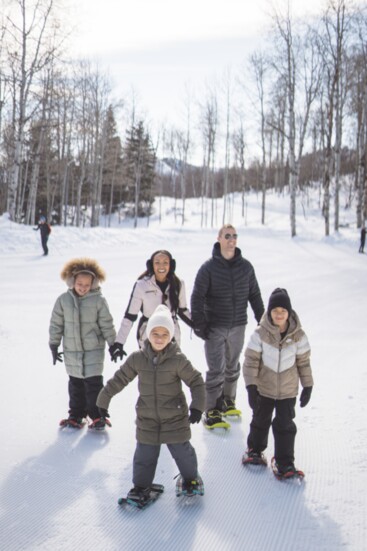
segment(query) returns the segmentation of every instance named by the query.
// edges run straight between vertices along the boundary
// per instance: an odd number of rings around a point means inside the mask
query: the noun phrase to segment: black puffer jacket
[[[201,267],[197,273],[191,298],[191,314],[194,327],[199,327],[205,325],[212,327],[223,327],[230,328],[247,324],[247,309],[249,301],[256,319],[259,323],[264,311],[264,307],[259,287],[252,264],[242,257],[240,249],[236,248],[234,258],[228,261],[221,255],[219,243],[215,243],[211,259],[207,260]]]

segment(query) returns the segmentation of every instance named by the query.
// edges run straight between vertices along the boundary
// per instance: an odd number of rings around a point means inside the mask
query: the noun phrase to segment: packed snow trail
[[[338,238],[314,238],[318,229],[314,216],[299,222],[300,237],[291,240],[281,213],[270,211],[271,229],[257,224],[259,209],[248,210],[249,226],[238,223],[239,247],[254,265],[265,302],[275,286],[286,287],[310,340],[315,387],[309,405],[302,410],[297,403],[296,466],[306,473],[302,484],[276,480],[269,467],[249,468],[241,464],[251,415],[243,380],[239,379],[237,405],[243,413],[241,420],[230,420],[230,430],[209,431],[201,424],[192,427],[193,441],[205,487],[205,496],[185,501],[175,497],[176,465],[163,445],[155,479],[166,487],[163,496],[144,511],[120,508],[116,501],[131,488],[132,460],[135,447],[135,404],[138,393],[134,382],[110,403],[112,427],[101,434],[86,430],[60,430],[58,424],[67,412],[67,378],[63,364],[53,366],[48,345],[48,324],[54,300],[65,288],[59,276],[63,264],[73,256],[96,256],[108,275],[103,291],[118,327],[135,279],[143,271],[146,258],[159,247],[170,249],[177,261],[177,272],[185,281],[189,296],[197,269],[210,254],[216,231],[199,229],[194,214],[186,229],[175,229],[172,224],[160,227],[152,221],[150,229],[84,229],[54,227],[49,243],[50,254],[46,258],[39,256],[39,243],[29,228],[0,223],[0,255],[1,309],[0,324],[2,387],[0,436],[2,447],[0,474],[0,549],[6,551],[67,551],[74,548],[80,551],[154,550],[273,551],[330,551],[367,549],[366,506],[367,469],[365,457],[367,446],[366,414],[367,376],[365,357],[367,255],[358,255],[358,230],[346,229]],[[202,342],[182,324],[182,348],[195,366],[205,374],[206,367]],[[117,366],[106,357],[104,379],[111,377]],[[134,328],[125,347],[129,354],[136,348]],[[256,325],[250,310],[246,342]],[[269,463],[273,452],[272,436],[266,454]]]

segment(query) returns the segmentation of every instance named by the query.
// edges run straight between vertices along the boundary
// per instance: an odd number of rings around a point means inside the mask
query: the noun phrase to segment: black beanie
[[[291,316],[292,308],[290,299],[286,289],[276,288],[271,294],[269,300],[267,312],[270,317],[271,310],[278,307],[286,309],[288,311],[289,317]]]

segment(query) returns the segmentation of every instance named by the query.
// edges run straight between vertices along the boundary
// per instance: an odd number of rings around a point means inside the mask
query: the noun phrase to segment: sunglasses
[[[224,238],[227,240],[232,239],[236,239],[238,238],[238,234],[230,234],[228,233],[224,235]]]

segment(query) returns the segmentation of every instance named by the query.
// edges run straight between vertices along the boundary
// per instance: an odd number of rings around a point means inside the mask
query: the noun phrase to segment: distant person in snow
[[[175,273],[176,263],[169,251],[165,250],[158,250],[152,254],[146,263],[146,269],[139,277],[133,287],[128,305],[114,344],[110,348],[111,359],[116,362],[118,358],[122,359],[126,353],[123,348],[133,324],[137,320],[139,312],[142,314],[138,323],[137,336],[139,347],[141,348],[147,336],[146,331],[147,322],[157,306],[164,303],[170,310],[174,323],[175,331],[174,338],[180,346],[180,329],[177,318],[179,317],[192,328],[190,312],[187,307],[186,299],[185,284]]]
[[[366,237],[366,228],[364,225],[361,229],[360,240],[360,244],[359,253],[364,253],[364,249]]]
[[[161,446],[166,444],[177,465],[181,476],[176,485],[177,490],[181,493],[204,493],[202,480],[199,476],[196,453],[190,442],[191,434],[190,423],[199,423],[205,406],[205,393],[204,382],[199,371],[195,369],[174,340],[175,328],[171,310],[166,305],[159,305],[150,316],[145,329],[147,337],[141,349],[130,354],[124,363],[106,384],[99,394],[97,402],[102,417],[107,416],[111,399],[138,376],[139,396],[135,407],[136,415],[136,435],[137,443],[133,463],[133,486],[127,497],[142,504],[149,498],[155,474]],[[182,387],[182,381],[189,387],[191,394],[191,403],[189,409]]]
[[[244,343],[245,328],[247,323],[247,310],[249,302],[258,323],[264,311],[264,306],[254,269],[251,263],[243,257],[237,243],[238,236],[235,228],[228,223],[220,228],[212,253],[212,257],[203,264],[197,273],[191,298],[191,313],[195,334],[204,340],[205,352],[208,369],[206,376],[206,408],[205,424],[207,428],[228,427],[227,423],[223,422],[222,415],[231,415],[240,413],[235,404],[237,384],[241,369],[239,359]]]
[[[51,232],[51,228],[46,219],[45,216],[40,216],[39,221],[37,227],[33,228],[35,231],[40,230],[41,240],[42,247],[44,252],[44,256],[47,256],[49,251],[48,252],[48,247],[47,243]]]
[[[263,315],[259,325],[253,334],[246,349],[243,372],[248,395],[249,405],[254,410],[247,441],[248,447],[243,459],[244,463],[264,464],[266,461],[262,453],[267,447],[269,430],[272,425],[275,449],[274,454],[276,468],[280,475],[293,476],[296,470],[294,464],[294,448],[297,429],[294,422],[296,399],[300,380],[303,388],[300,398],[300,406],[305,407],[309,402],[313,386],[313,380],[310,362],[310,346],[297,314],[292,308],[289,296],[285,289],[276,288],[270,296],[267,310]],[[274,410],[276,415],[272,420]]]
[[[69,376],[69,417],[61,421],[59,425],[81,428],[87,415],[91,420],[90,428],[103,429],[110,422],[100,416],[96,401],[99,392],[103,386],[103,368],[106,340],[109,346],[114,342],[116,334],[112,318],[106,301],[101,292],[100,283],[105,280],[105,273],[98,263],[93,259],[87,258],[76,258],[66,263],[61,273],[61,277],[69,287],[68,291],[59,296],[54,306],[51,317],[49,329],[49,344],[51,351],[54,365],[64,357],[66,370]],[[62,340],[64,352],[58,352]]]

